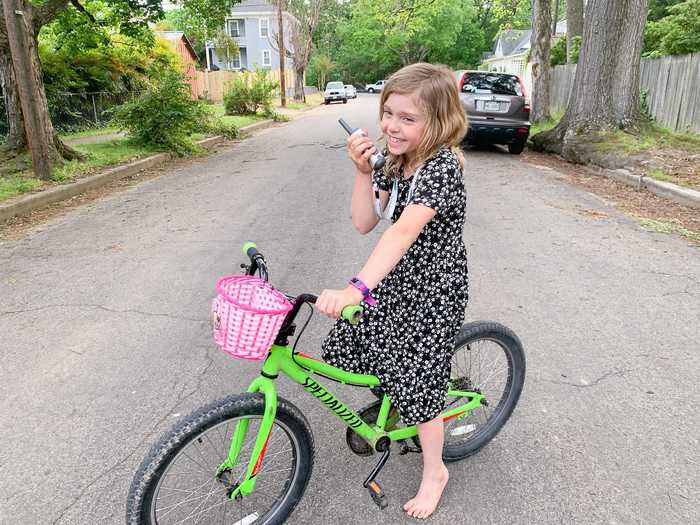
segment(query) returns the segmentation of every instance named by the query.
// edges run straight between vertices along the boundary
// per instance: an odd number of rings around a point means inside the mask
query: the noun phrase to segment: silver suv
[[[345,89],[343,82],[339,81],[332,81],[327,83],[324,93],[324,101],[326,105],[333,101],[342,101],[343,103],[347,103],[347,97]]]
[[[518,76],[509,74],[483,71],[462,71],[457,73],[457,80],[461,101],[466,111],[469,122],[469,130],[464,140],[465,143],[505,144],[511,154],[520,154],[525,147],[530,128],[530,107],[522,82]]]

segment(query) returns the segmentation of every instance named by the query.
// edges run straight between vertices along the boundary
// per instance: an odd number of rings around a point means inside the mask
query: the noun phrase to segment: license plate
[[[497,102],[491,101],[486,101],[485,104],[485,111],[500,111],[500,103],[496,101]]]

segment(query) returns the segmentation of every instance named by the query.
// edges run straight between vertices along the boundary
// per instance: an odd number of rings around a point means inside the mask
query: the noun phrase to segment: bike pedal
[[[374,503],[382,510],[387,508],[388,504],[388,499],[379,485],[379,484],[374,481],[372,481],[368,484],[367,488]]]

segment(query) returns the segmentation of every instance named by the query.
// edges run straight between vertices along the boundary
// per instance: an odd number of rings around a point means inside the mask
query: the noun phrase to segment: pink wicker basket
[[[223,351],[234,357],[252,360],[264,359],[292,305],[286,297],[264,280],[257,277],[244,275],[224,276],[216,282],[218,294],[212,304],[212,315],[214,339]]]

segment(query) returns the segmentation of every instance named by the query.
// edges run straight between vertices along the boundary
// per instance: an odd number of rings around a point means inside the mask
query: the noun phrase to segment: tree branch
[[[96,23],[96,19],[94,17],[84,6],[80,4],[78,0],[70,0],[71,4],[80,12],[81,12],[86,15],[91,22]]]
[[[57,17],[59,13],[63,11],[67,6],[70,0],[47,0],[42,6],[33,6],[35,13],[33,19],[33,24],[36,35],[38,33],[39,29]]]

